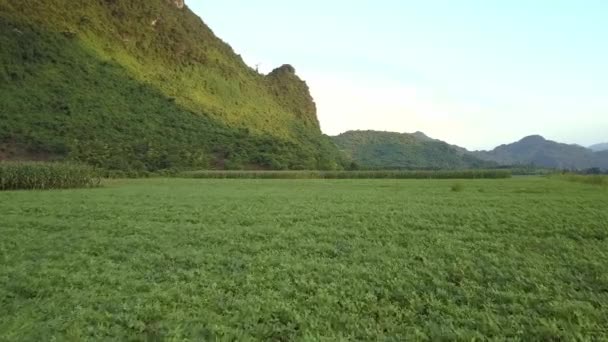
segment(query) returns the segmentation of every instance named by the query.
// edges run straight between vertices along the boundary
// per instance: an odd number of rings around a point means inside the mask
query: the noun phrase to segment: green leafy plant
[[[497,180],[460,180],[466,191],[457,194],[446,191],[455,180],[328,180],[172,179],[106,180],[108,185],[94,191],[80,189],[40,192],[0,192],[0,341],[235,341],[420,341],[456,341],[505,340],[548,341],[607,340],[608,266],[606,260],[608,197],[602,188],[536,176]],[[531,189],[535,194],[516,193],[521,188]],[[481,187],[486,193],[467,190]]]

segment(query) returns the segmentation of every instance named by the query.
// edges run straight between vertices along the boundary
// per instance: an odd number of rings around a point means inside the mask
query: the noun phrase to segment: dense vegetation
[[[608,169],[608,153],[596,152],[581,146],[564,144],[548,140],[540,136],[529,136],[517,142],[506,145],[502,145],[491,151],[474,152],[476,156],[482,159],[496,162],[503,165],[535,165],[541,167],[558,169],[579,170],[592,168],[594,167]]]
[[[475,168],[488,168],[496,165],[495,163],[481,160],[473,156],[465,150],[438,140],[432,139],[419,132],[413,134],[372,131],[350,131],[332,138],[337,146],[351,158],[359,167],[369,169],[452,169]]]
[[[180,10],[167,0],[128,0],[120,1],[98,0],[79,2],[65,0],[0,1],[0,154],[0,159],[73,160],[112,170],[151,171],[170,168],[267,169],[339,169],[345,163],[329,138],[322,135],[316,116],[316,109],[305,83],[298,78],[292,66],[284,66],[267,76],[261,75],[250,68],[196,16],[186,8]]]
[[[198,171],[184,172],[177,175],[177,177],[211,179],[217,178],[224,179],[237,179],[241,178],[248,179],[493,179],[510,178],[512,174],[510,170],[469,170],[447,171],[393,171],[388,170],[384,171]]]
[[[159,179],[112,182],[99,189],[52,192],[1,192],[0,202],[0,341],[88,340],[364,340],[469,340],[599,341],[608,339],[608,261],[606,255],[608,198],[603,188],[554,179],[525,177],[502,180],[392,180],[221,180]]]
[[[99,185],[100,180],[98,172],[90,166],[66,163],[13,162],[0,162],[0,190],[34,190],[57,189],[88,187],[93,187]]]

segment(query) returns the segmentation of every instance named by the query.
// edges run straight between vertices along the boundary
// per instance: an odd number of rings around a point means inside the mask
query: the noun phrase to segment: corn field
[[[48,162],[0,162],[0,190],[33,190],[56,189],[87,187],[94,187],[100,185],[100,178],[95,169],[89,166],[69,163]]]

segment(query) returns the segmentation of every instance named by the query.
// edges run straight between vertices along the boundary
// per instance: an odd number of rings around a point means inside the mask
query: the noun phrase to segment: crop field
[[[106,181],[101,188],[68,190],[0,192],[0,341],[163,340],[326,340],[476,340],[491,339],[540,340],[608,340],[608,192],[606,187],[549,178],[517,177],[497,180],[401,180],[159,179]]]

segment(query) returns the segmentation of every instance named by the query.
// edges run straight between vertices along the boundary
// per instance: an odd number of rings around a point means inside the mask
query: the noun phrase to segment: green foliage
[[[74,160],[111,170],[130,172],[153,171],[172,168],[251,169],[341,169],[346,164],[331,140],[321,134],[316,117],[316,110],[305,83],[292,73],[277,72],[267,76],[256,73],[188,9],[179,10],[164,0],[89,1],[77,3],[65,0],[0,2],[0,134],[0,159],[21,159],[32,157]]]
[[[387,171],[191,171],[180,173],[176,176],[184,178],[189,178],[212,179],[216,178],[225,179],[329,179],[502,179],[511,177],[511,172],[508,170],[471,170],[449,171],[393,171],[389,170]]]
[[[89,166],[69,163],[18,162],[0,162],[0,190],[23,190],[21,189],[34,190],[59,189],[71,188],[94,187],[99,185],[100,179],[96,170]]]
[[[432,139],[419,132],[412,134],[405,134],[389,132],[369,131],[349,131],[333,138],[337,146],[362,168],[371,169],[453,169],[476,168],[485,168],[497,166],[492,162],[485,162],[473,156],[465,150],[438,140]]]
[[[418,341],[527,340],[538,341],[608,340],[608,264],[606,260],[608,197],[601,188],[546,178],[523,177],[504,180],[462,180],[465,189],[485,189],[454,194],[448,190],[453,180],[289,180],[239,180],[157,179],[109,181],[103,188],[44,192],[0,192],[0,341],[84,341],[88,340],[135,341],[233,340]]]

